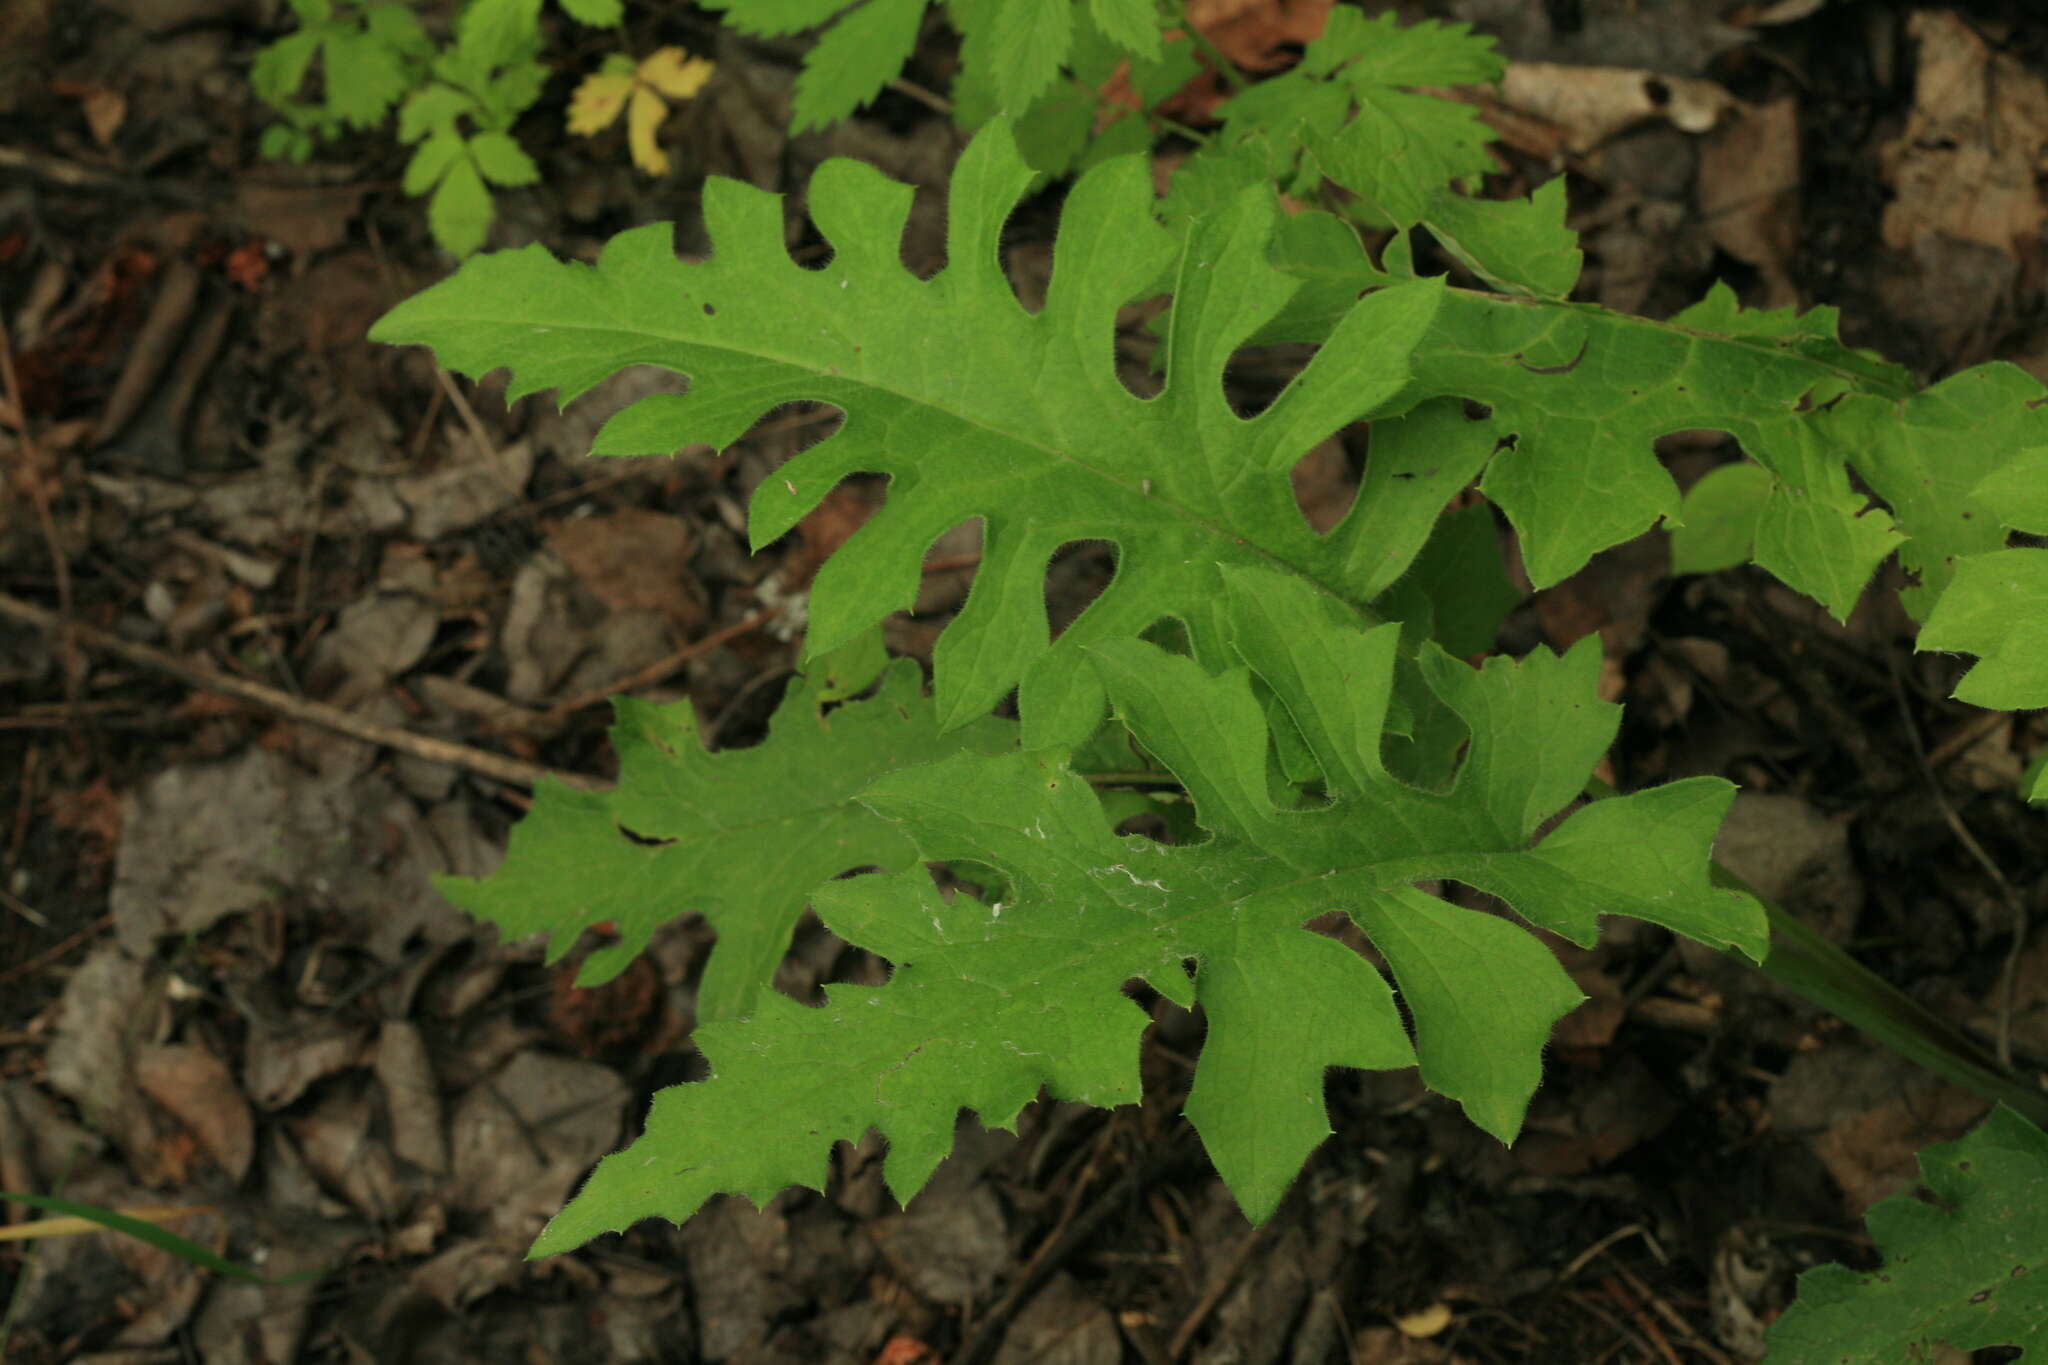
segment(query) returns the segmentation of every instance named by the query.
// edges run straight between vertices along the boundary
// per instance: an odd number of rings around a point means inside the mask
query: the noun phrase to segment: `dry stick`
[[[1179,1360],[1185,1353],[1197,1332],[1235,1281],[1261,1240],[1266,1224],[1261,1224],[1247,1229],[1239,1238],[1227,1262],[1212,1272],[1201,1297],[1179,1325],[1169,1343],[1167,1350],[1170,1359]]]
[[[18,380],[6,319],[0,315],[0,390],[9,405],[21,452],[17,482],[28,495],[35,508],[51,559],[60,607],[65,618],[72,616],[72,589],[67,560],[58,537],[49,503],[49,490],[45,484],[39,448],[31,428],[26,399]],[[75,703],[81,670],[67,639],[64,646],[67,701]]]
[[[1702,1339],[1677,1311],[1618,1259],[1609,1254],[1607,1258],[1625,1284],[1634,1292],[1637,1297],[1681,1335],[1688,1347],[1706,1357],[1711,1365],[1735,1365],[1730,1358],[1710,1343]]]
[[[31,976],[45,966],[61,958],[93,937],[111,928],[114,922],[113,916],[109,913],[94,924],[76,932],[61,942],[33,957],[12,966],[0,974],[0,986]]]
[[[1092,1159],[1054,1228],[1042,1241],[1002,1299],[981,1320],[971,1338],[954,1354],[950,1365],[980,1365],[1000,1346],[1006,1327],[1026,1300],[1111,1214],[1122,1208],[1126,1197],[1154,1176],[1156,1162],[1140,1162],[1129,1167],[1103,1192],[1085,1214],[1076,1217],[1096,1163]]]
[[[593,778],[364,720],[328,703],[298,698],[266,685],[219,672],[214,669],[77,622],[66,623],[56,614],[0,593],[0,616],[74,637],[92,647],[179,678],[202,689],[240,698],[294,720],[430,761],[457,768],[515,786],[530,787],[547,776],[582,790],[602,790],[603,784]]]
[[[558,722],[574,711],[606,701],[617,695],[653,685],[665,679],[684,663],[738,636],[748,633],[779,614],[782,608],[774,605],[680,648],[663,658],[602,688],[561,702],[544,714],[549,722]]]

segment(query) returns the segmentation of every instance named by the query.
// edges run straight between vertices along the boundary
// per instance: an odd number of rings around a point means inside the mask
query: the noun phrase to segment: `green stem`
[[[1185,2],[1174,4],[1180,28],[1197,48],[1207,55],[1221,80],[1234,92],[1244,90],[1247,82],[1234,63],[1204,34],[1189,19]]]
[[[1856,1027],[1910,1061],[1994,1103],[2003,1102],[2036,1125],[2048,1129],[2048,1094],[2003,1065],[1983,1046],[1869,969],[1717,861],[1710,863],[1710,876],[1716,884],[1753,895],[1766,910],[1771,930],[1771,948],[1760,970],[1775,982]],[[1597,799],[1616,794],[1609,785],[1593,778],[1587,785],[1587,793]]]
[[[2003,1102],[2036,1125],[2048,1130],[2048,1094],[2001,1065],[1986,1048],[1889,983],[1775,903],[1758,895],[1769,916],[1772,939],[1770,954],[1760,969],[1775,982],[1852,1024],[1902,1056],[1992,1102]],[[1709,872],[1718,884],[1758,894],[1740,878],[1715,862]]]

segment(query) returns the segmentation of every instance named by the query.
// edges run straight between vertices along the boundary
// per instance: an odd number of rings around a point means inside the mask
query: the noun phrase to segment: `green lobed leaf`
[[[1919,631],[1918,649],[1971,652],[1982,656],[1956,686],[1955,697],[1972,705],[2010,710],[2048,707],[2048,549],[2018,548],[1964,557],[1953,562],[1950,583]]]
[[[1680,513],[1678,489],[1653,452],[1656,439],[1677,430],[1712,429],[1727,432],[1782,485],[1776,532],[1758,560],[1788,583],[1846,617],[1885,547],[1903,539],[1848,481],[1847,450],[1815,405],[1858,389],[1884,397],[1906,391],[1903,373],[1833,340],[1834,311],[1744,313],[1719,285],[1702,303],[1663,324],[1579,304],[1542,304],[1450,290],[1416,356],[1412,400],[1437,395],[1480,402],[1494,443],[1481,487],[1516,527],[1529,577],[1537,587],[1550,586],[1584,566],[1596,554]],[[1278,321],[1255,334],[1256,342],[1314,341],[1358,294],[1386,278],[1368,264],[1335,257],[1314,271],[1277,256],[1276,263],[1303,286]],[[1786,527],[1802,518],[1819,538],[1814,544],[1789,543]]]
[[[286,35],[263,48],[252,61],[249,76],[252,88],[259,97],[273,104],[286,100],[300,89],[314,57],[318,55],[323,39],[322,31],[309,27]]]
[[[359,29],[330,28],[324,42],[322,70],[327,109],[357,129],[371,128],[381,121],[413,83],[400,55],[376,35]]]
[[[2004,548],[2008,524],[1999,505],[1981,500],[1976,491],[1990,479],[1994,492],[2003,486],[1994,478],[2025,451],[2048,442],[2048,393],[2033,376],[2008,363],[1975,366],[1920,392],[1899,398],[1859,393],[1843,398],[1821,420],[1874,492],[1886,501],[1908,539],[1900,548],[1901,564],[1918,575],[1920,584],[1901,593],[1901,601],[1914,617],[1924,619],[1962,560]]]
[[[782,536],[844,477],[862,470],[890,475],[889,501],[826,564],[812,587],[806,657],[828,651],[915,597],[923,552],[945,530],[977,516],[985,525],[983,559],[966,605],[935,646],[936,696],[942,725],[966,724],[1022,683],[1031,706],[1066,717],[1076,739],[1094,731],[1102,703],[1078,650],[1173,616],[1185,621],[1203,658],[1219,658],[1210,618],[1220,567],[1285,564],[1354,606],[1405,570],[1440,509],[1424,508],[1407,559],[1387,556],[1353,517],[1319,537],[1297,509],[1285,473],[1312,445],[1355,419],[1399,408],[1414,348],[1444,297],[1437,281],[1380,288],[1341,318],[1307,368],[1268,409],[1248,421],[1231,409],[1220,382],[1233,354],[1296,289],[1263,258],[1277,216],[1271,190],[1249,190],[1176,243],[1153,221],[1148,168],[1131,157],[1092,169],[1067,196],[1045,308],[1023,310],[998,264],[1001,225],[1034,178],[1002,124],[977,135],[953,176],[946,269],[923,281],[902,266],[898,245],[912,193],[857,162],[826,162],[812,184],[810,215],[838,254],[820,271],[795,266],[782,245],[783,211],[776,198],[726,180],[709,182],[703,201],[714,254],[701,264],[677,261],[665,224],[614,237],[595,267],[557,262],[539,247],[482,256],[377,322],[374,339],[432,344],[445,365],[473,374],[508,365],[510,398],[553,386],[568,400],[626,365],[654,364],[693,376],[688,394],[648,397],[612,417],[595,440],[595,454],[669,453],[695,440],[723,448],[778,403],[802,398],[839,406],[847,420],[760,485],[748,513],[756,547]],[[1167,275],[1179,300],[1166,341],[1166,392],[1150,400],[1132,394],[1115,372],[1116,313]],[[1092,537],[1118,542],[1118,576],[1056,642],[1050,640],[1043,595],[1044,567],[1060,545]]]
[[[1682,524],[1671,531],[1672,572],[1678,574],[1702,574],[1730,568],[1753,561],[1758,522],[1776,484],[1769,471],[1752,462],[1735,462],[1709,471],[1688,490],[1681,505]]]
[[[1771,1327],[1766,1339],[1771,1365],[1881,1365],[1934,1359],[1937,1343],[1959,1352],[1998,1346],[2019,1347],[2029,1361],[2048,1352],[2048,1149],[2048,1136],[2002,1104],[1966,1137],[1919,1153],[1922,1177],[1935,1203],[1905,1193],[1875,1204],[1866,1215],[1872,1237],[1885,1259],[1880,1269],[1860,1274],[1833,1263],[1809,1270],[1798,1279],[1798,1297]]]
[[[1985,477],[1972,492],[1971,496],[1977,504],[1992,511],[2005,526],[2038,535],[2048,535],[2048,446],[2037,446],[2020,451]]]
[[[1705,875],[1711,840],[1734,789],[1718,779],[1695,779],[1579,809],[1531,848],[1533,830],[1576,794],[1614,734],[1617,708],[1597,701],[1598,646],[1475,669],[1426,652],[1427,683],[1469,727],[1470,746],[1451,790],[1423,792],[1389,775],[1378,758],[1401,628],[1333,629],[1328,600],[1295,576],[1247,568],[1224,572],[1219,615],[1241,665],[1219,673],[1135,639],[1103,640],[1087,652],[1121,720],[1188,790],[1207,841],[1182,847],[1110,834],[1088,785],[1056,754],[959,755],[880,777],[860,799],[912,839],[922,860],[962,860],[994,868],[1011,891],[1002,903],[942,897],[922,870],[832,882],[815,892],[814,907],[832,930],[895,964],[887,987],[828,987],[825,1007],[810,1011],[768,995],[752,1019],[699,1031],[712,1079],[660,1092],[639,1142],[606,1160],[533,1248],[545,1255],[653,1213],[680,1221],[714,1193],[731,1190],[762,1202],[790,1183],[821,1187],[832,1143],[878,1130],[888,1142],[885,1176],[900,1199],[918,1190],[948,1150],[961,1106],[1002,1127],[1040,1091],[1103,1106],[1138,1098],[1137,1042],[1147,1020],[1120,991],[1132,977],[1206,1013],[1208,1030],[1187,1111],[1248,1217],[1266,1218],[1328,1129],[1321,1084],[1327,1066],[1401,1067],[1420,1057],[1426,1079],[1504,1141],[1518,1131],[1551,1025],[1581,998],[1551,953],[1514,922],[1419,896],[1412,883],[1443,876],[1504,897],[1525,920],[1591,944],[1601,913],[1630,913],[1761,960],[1769,939],[1762,908],[1746,896],[1712,889]],[[1303,810],[1274,804],[1267,782],[1269,733],[1253,674],[1283,703],[1326,779],[1327,804]],[[1359,954],[1302,926],[1327,910],[1345,910],[1385,954],[1417,1025],[1411,1047],[1386,980]]]
[[[1199,185],[1217,163],[1237,163],[1247,178],[1279,181],[1299,195],[1315,195],[1325,175],[1363,200],[1363,213],[1404,229],[1423,224],[1450,253],[1498,288],[1527,297],[1561,299],[1575,286],[1583,264],[1575,234],[1566,226],[1563,178],[1553,178],[1527,200],[1493,201],[1473,197],[1460,185],[1494,166],[1486,147],[1492,135],[1469,105],[1408,87],[1494,81],[1503,68],[1490,39],[1474,36],[1466,25],[1417,24],[1399,27],[1390,13],[1368,20],[1354,9],[1338,9],[1295,69],[1241,92],[1223,107],[1224,131],[1177,175]]]
[[[707,754],[688,701],[656,706],[621,696],[610,738],[621,762],[619,781],[609,792],[589,793],[549,780],[536,785],[532,813],[515,828],[505,863],[489,878],[442,877],[435,886],[449,900],[513,938],[549,933],[548,962],[557,960],[592,926],[610,920],[619,937],[583,962],[576,984],[597,985],[623,970],[663,923],[699,910],[719,935],[699,992],[699,1020],[707,1022],[750,1014],[771,977],[813,886],[856,867],[901,869],[914,857],[911,843],[853,799],[878,775],[961,751],[996,752],[1014,742],[1014,726],[991,718],[941,738],[914,661],[890,664],[875,697],[822,711],[819,683],[796,682],[778,707],[763,743],[747,749]]]

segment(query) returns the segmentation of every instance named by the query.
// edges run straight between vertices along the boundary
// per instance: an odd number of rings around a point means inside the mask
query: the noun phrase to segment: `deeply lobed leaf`
[[[757,547],[782,535],[847,474],[889,474],[890,500],[822,569],[812,590],[807,655],[826,651],[914,598],[922,553],[943,531],[974,517],[984,522],[984,554],[970,598],[935,649],[939,714],[947,727],[978,717],[1020,681],[1055,734],[1074,742],[1093,730],[1102,706],[1077,653],[1085,643],[1137,634],[1163,616],[1185,619],[1203,658],[1218,658],[1208,610],[1224,567],[1284,564],[1355,607],[1401,575],[1442,507],[1415,507],[1402,555],[1365,542],[1361,521],[1318,537],[1296,508],[1284,474],[1311,445],[1355,419],[1388,410],[1408,384],[1410,355],[1444,297],[1440,283],[1416,281],[1377,290],[1339,320],[1306,370],[1266,411],[1247,421],[1225,399],[1221,379],[1234,351],[1284,304],[1295,287],[1263,259],[1275,214],[1270,191],[1249,191],[1174,242],[1153,219],[1144,164],[1127,157],[1090,171],[1067,198],[1044,310],[1025,312],[1000,270],[1002,221],[1033,179],[1001,124],[975,139],[952,181],[947,267],[927,281],[911,275],[897,253],[911,192],[855,162],[828,162],[814,180],[810,213],[837,254],[823,270],[803,270],[786,256],[774,197],[723,180],[706,187],[705,211],[716,254],[699,265],[676,260],[664,225],[615,237],[595,268],[558,262],[538,247],[484,256],[379,320],[374,339],[431,344],[449,366],[475,374],[508,365],[510,398],[553,386],[568,400],[628,364],[655,364],[693,376],[688,394],[647,397],[613,417],[596,438],[597,454],[664,454],[696,440],[724,447],[776,404],[801,398],[833,404],[847,414],[841,428],[785,465],[753,498],[749,527]],[[1165,392],[1141,400],[1117,376],[1113,348],[1117,311],[1168,272],[1178,304],[1168,338]],[[1118,577],[1056,643],[1050,640],[1041,587],[1045,564],[1062,544],[1095,537],[1119,544]]]
[[[1761,960],[1768,936],[1758,904],[1707,884],[1707,851],[1733,788],[1701,778],[1578,810],[1532,848],[1533,830],[1576,792],[1613,735],[1617,709],[1594,700],[1597,648],[1472,669],[1434,651],[1424,657],[1429,686],[1469,729],[1467,757],[1448,791],[1421,791],[1390,775],[1379,759],[1400,628],[1330,631],[1327,602],[1299,579],[1263,569],[1225,572],[1219,624],[1243,665],[1218,673],[1134,639],[1101,642],[1087,653],[1122,721],[1191,793],[1206,842],[1176,847],[1109,833],[1090,789],[1057,754],[959,755],[878,778],[860,799],[914,842],[923,860],[965,859],[997,869],[1010,889],[1006,901],[944,900],[922,870],[828,883],[813,898],[828,927],[896,964],[885,988],[831,987],[820,1011],[765,995],[755,1017],[699,1032],[713,1078],[661,1092],[640,1141],[606,1160],[534,1247],[544,1255],[654,1212],[680,1221],[716,1191],[763,1200],[788,1184],[821,1185],[831,1144],[877,1129],[890,1142],[885,1174],[899,1198],[914,1194],[948,1150],[962,1105],[1003,1127],[1040,1091],[1104,1106],[1137,1099],[1137,1038],[1147,1020],[1119,990],[1132,977],[1206,1013],[1209,1030],[1187,1108],[1220,1172],[1252,1219],[1266,1218],[1328,1127],[1320,1085],[1327,1066],[1422,1067],[1425,1080],[1506,1141],[1518,1132],[1551,1025],[1582,998],[1542,943],[1509,921],[1418,894],[1413,882],[1449,877],[1503,897],[1526,921],[1590,944],[1601,913],[1629,913]],[[1307,811],[1276,806],[1266,781],[1270,734],[1253,675],[1281,702],[1326,780],[1327,804]],[[1302,926],[1328,910],[1344,910],[1384,955],[1416,1023],[1411,1047],[1386,980],[1359,954]]]
[[[878,776],[961,752],[994,753],[1013,746],[1015,726],[991,717],[942,737],[914,662],[893,663],[874,697],[822,712],[816,683],[792,685],[760,746],[713,755],[704,751],[688,701],[656,706],[621,696],[611,740],[620,760],[620,779],[611,791],[590,794],[549,779],[536,785],[533,810],[514,832],[504,864],[489,878],[441,877],[435,885],[452,902],[515,938],[537,933],[552,935],[548,961],[556,960],[590,927],[609,920],[618,939],[585,959],[576,983],[595,986],[622,971],[661,925],[690,911],[702,912],[719,937],[699,987],[698,1019],[706,1022],[749,1015],[774,972],[813,886],[856,867],[905,868],[915,855],[909,839],[853,799]]]

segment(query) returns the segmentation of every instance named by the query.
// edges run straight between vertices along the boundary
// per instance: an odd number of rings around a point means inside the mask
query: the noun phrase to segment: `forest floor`
[[[388,135],[353,135],[299,168],[261,161],[248,64],[291,20],[269,0],[17,0],[0,7],[0,324],[7,332],[0,503],[0,1186],[118,1208],[194,1208],[173,1229],[295,1287],[226,1280],[111,1234],[0,1241],[8,1362],[684,1362],[1053,1365],[1750,1361],[1802,1268],[1873,1261],[1863,1211],[1915,1184],[1914,1152],[1967,1131],[1986,1108],[1728,960],[1633,923],[1559,956],[1590,1000],[1560,1026],[1523,1140],[1506,1150],[1408,1073],[1332,1073],[1330,1139],[1270,1223],[1248,1227],[1179,1116],[1201,1025],[1164,1002],[1144,1047],[1145,1104],[1110,1112],[1040,1101],[1011,1136],[963,1121],[956,1152],[907,1209],[887,1196],[874,1143],[838,1153],[827,1193],[716,1203],[681,1229],[654,1221],[543,1263],[522,1252],[594,1160],[636,1133],[653,1091],[704,1074],[689,1038],[709,930],[686,916],[611,985],[579,992],[534,942],[501,943],[433,893],[430,874],[487,872],[542,768],[609,778],[608,693],[691,702],[712,745],[753,744],[792,673],[797,646],[769,614],[884,498],[878,479],[851,479],[786,539],[751,558],[743,518],[752,489],[821,430],[820,415],[785,411],[724,452],[602,461],[585,452],[605,414],[668,380],[631,371],[561,414],[363,340],[372,319],[445,272]],[[1516,64],[1494,104],[1503,194],[1563,173],[1589,262],[1578,297],[1662,318],[1725,279],[1749,306],[1839,306],[1844,336],[1934,379],[1993,358],[2048,376],[2042,285],[2048,33],[2013,6],[1706,0],[1421,0],[1400,16],[1472,21]],[[1608,769],[1622,788],[1707,772],[1742,784],[1722,858],[1937,1013],[2039,1072],[2048,1065],[2048,934],[2014,955],[2015,923],[2048,910],[2048,820],[2013,796],[2048,723],[1951,702],[1956,660],[1911,653],[1912,625],[1876,590],[1843,626],[1754,569],[1675,579],[1658,530],[1517,607],[1497,639],[1512,654],[1601,634],[1608,695],[1629,705]],[[670,218],[699,243],[698,193],[712,174],[787,193],[791,247],[813,242],[799,193],[824,158],[854,155],[919,188],[905,259],[938,265],[941,191],[963,138],[918,95],[946,89],[956,41],[934,21],[902,87],[828,133],[786,133],[799,41],[744,42],[676,0],[628,0],[630,42],[710,55],[717,75],[662,126],[666,176],[633,170],[621,134],[570,138],[559,118],[591,40],[564,25],[547,94],[519,132],[543,168],[537,187],[502,195],[493,241],[587,258],[618,229]],[[921,659],[969,589],[979,533],[964,526],[934,545],[917,610],[891,619],[891,648]],[[879,968],[807,919],[777,980],[798,999]],[[1371,451],[1353,431],[1304,460],[1295,487],[1309,516],[1341,512]],[[1079,610],[1112,570],[1107,546],[1076,546],[1047,579],[1056,618]],[[1059,196],[1047,192],[1011,224],[1019,288],[1043,284]],[[1686,432],[1659,447],[1681,484],[1740,454],[1720,432]],[[1238,21],[1297,36],[1310,0],[1227,0]],[[1243,372],[1247,397],[1286,375]]]

